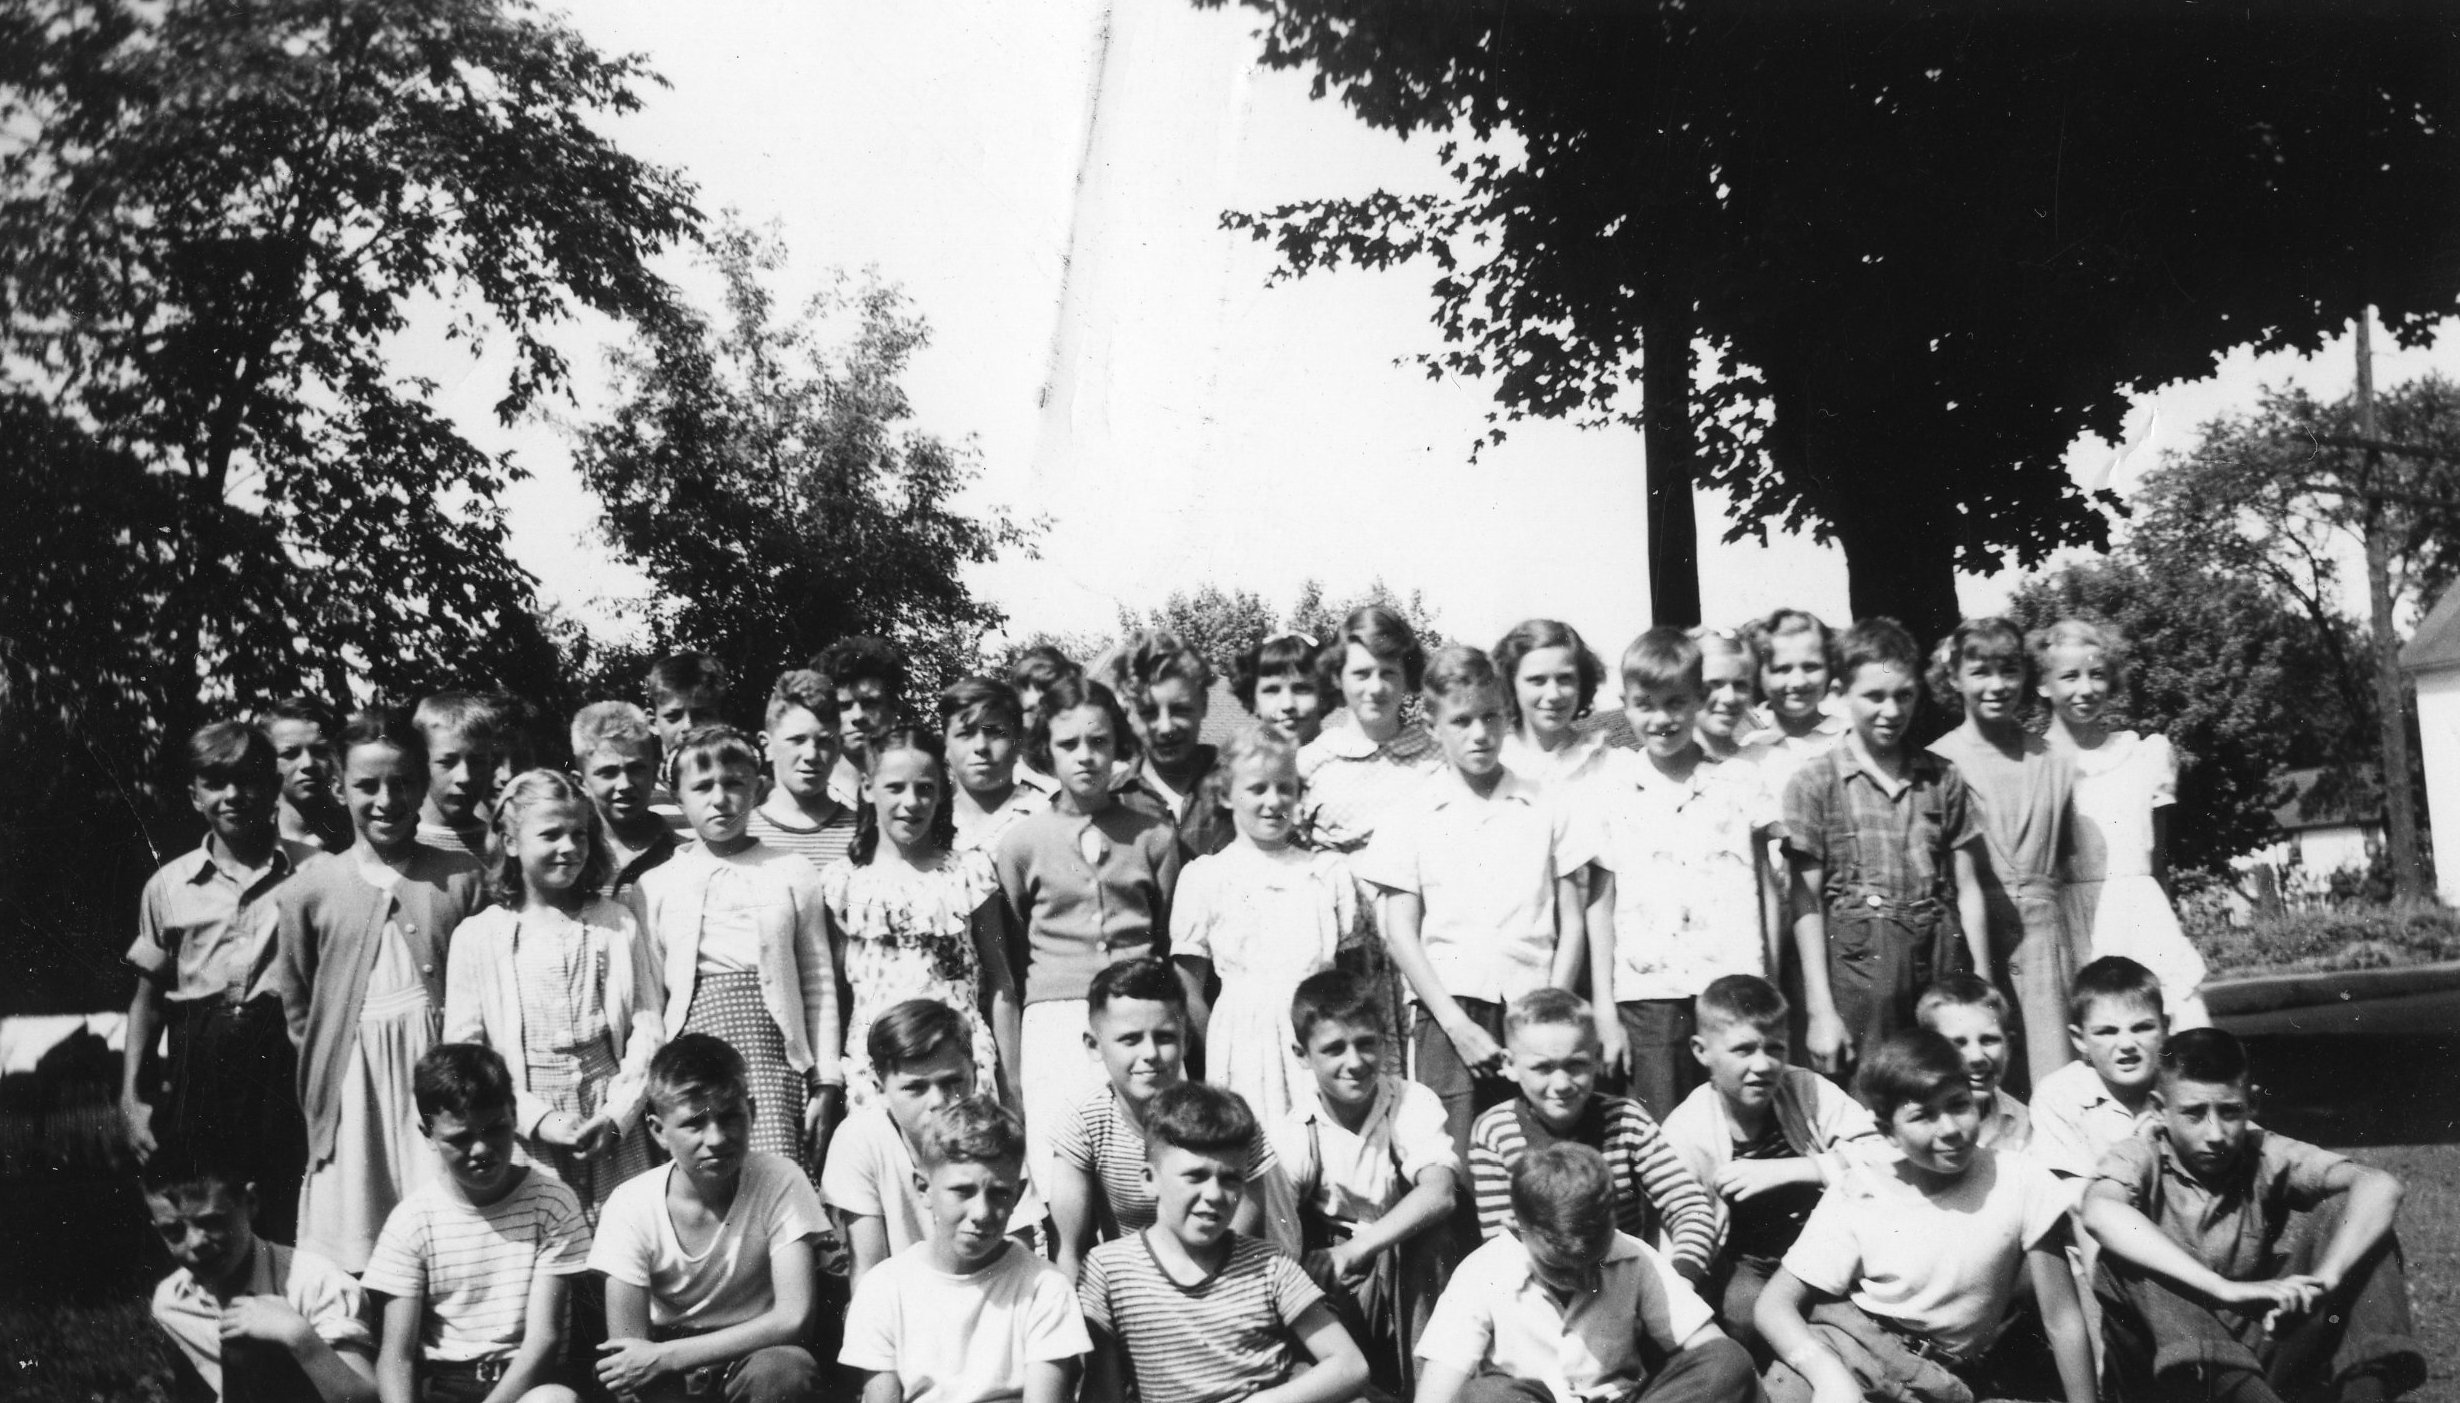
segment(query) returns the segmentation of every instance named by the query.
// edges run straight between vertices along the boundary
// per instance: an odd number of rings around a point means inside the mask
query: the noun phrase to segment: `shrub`
[[[2185,926],[2216,977],[2266,973],[2367,969],[2460,960],[2460,913],[2433,907],[2402,910],[2384,905],[2327,905],[2256,914],[2244,926],[2191,918]]]

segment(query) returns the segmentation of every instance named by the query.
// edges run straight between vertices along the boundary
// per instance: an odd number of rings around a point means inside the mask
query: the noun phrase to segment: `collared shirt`
[[[1021,820],[1051,808],[1051,791],[1028,783],[1026,768],[1019,764],[1014,783],[1006,799],[995,809],[986,811],[971,792],[958,785],[952,792],[951,805],[956,834],[953,852],[995,851],[1001,836]]]
[[[1575,733],[1571,743],[1557,750],[1546,751],[1529,742],[1517,731],[1507,732],[1500,751],[1505,766],[1541,792],[1556,797],[1599,775],[1611,749],[1603,735]]]
[[[2130,1112],[2105,1086],[2088,1061],[2066,1063],[2035,1086],[2029,1108],[2033,1133],[2027,1154],[2059,1174],[2082,1178],[2093,1175],[2104,1154],[2131,1136],[2150,1118],[2150,1112]]]
[[[1662,1257],[1631,1236],[1617,1233],[1601,1265],[1599,1288],[1560,1304],[1532,1271],[1524,1245],[1512,1234],[1493,1238],[1461,1261],[1419,1340],[1417,1353],[1429,1362],[1474,1375],[1486,1371],[1543,1384],[1562,1403],[1623,1397],[1647,1380],[1641,1337],[1669,1355],[1712,1319],[1712,1311]]]
[[[180,1003],[236,995],[243,1000],[267,991],[266,978],[274,953],[272,907],[265,899],[297,866],[321,855],[315,847],[279,838],[265,866],[251,870],[217,859],[210,836],[195,849],[170,860],[149,879],[141,894],[138,936],[125,954],[128,962],[157,984],[168,983],[167,998]]]
[[[1412,793],[1423,778],[1444,765],[1436,741],[1422,726],[1404,725],[1390,740],[1377,744],[1354,724],[1328,724],[1299,754],[1299,774],[1305,789],[1300,826],[1312,846],[1350,853],[1366,846],[1384,814]]]
[[[1557,941],[1556,883],[1592,860],[1586,825],[1570,822],[1564,809],[1547,801],[1507,768],[1483,799],[1449,765],[1426,779],[1384,817],[1372,842],[1355,860],[1358,879],[1392,891],[1416,894],[1424,904],[1419,939],[1445,993],[1501,1003],[1548,984]]]
[[[305,1318],[316,1335],[333,1348],[373,1356],[377,1343],[362,1317],[363,1297],[360,1285],[337,1267],[314,1254],[257,1239],[251,1252],[243,1287],[232,1296],[278,1296]],[[151,1301],[151,1316],[218,1396],[223,1392],[221,1323],[225,1305],[186,1268],[177,1268],[158,1284]]]
[[[610,857],[610,869],[600,895],[619,898],[637,890],[642,875],[667,862],[683,844],[672,829],[661,826],[645,846],[638,849],[630,848],[608,830],[602,829]]]
[[[830,799],[848,809],[859,809],[864,802],[868,783],[867,775],[846,755],[841,752],[827,780],[827,794]]]
[[[2293,1212],[2312,1211],[2334,1192],[2332,1180],[2344,1156],[2252,1125],[2238,1162],[2219,1184],[2208,1184],[2181,1162],[2164,1126],[2152,1121],[2111,1149],[2095,1171],[2094,1182],[2116,1185],[2131,1204],[2208,1269],[2233,1282],[2277,1277],[2286,1264],[2280,1243]]]
[[[1771,806],[1754,769],[1702,758],[1684,780],[1668,776],[1645,754],[1613,750],[1585,798],[1598,816],[1598,866],[1615,873],[1614,930],[1616,949],[1614,996],[1618,1001],[1691,998],[1716,979],[1729,974],[1768,975],[1753,832],[1769,823]]]
[[[1823,865],[1825,902],[1832,912],[1853,905],[1952,898],[1951,853],[1957,848],[1980,843],[1984,836],[1969,804],[1966,785],[1952,762],[1923,750],[1904,753],[1904,778],[1892,781],[1865,753],[1858,736],[1847,735],[1827,753],[1795,774],[1784,794],[1785,849],[1798,860]]]
[[[1275,1129],[1271,1140],[1300,1203],[1326,1218],[1353,1225],[1375,1221],[1401,1201],[1427,1168],[1446,1168],[1458,1181],[1462,1172],[1440,1098],[1424,1084],[1387,1077],[1380,1080],[1366,1116],[1354,1131],[1323,1105],[1320,1093],[1299,1106]]]
[[[1995,1092],[1992,1112],[1981,1121],[1976,1142],[1983,1147],[2012,1152],[2029,1152],[2033,1134],[2031,1114],[2025,1104],[2002,1089]]]

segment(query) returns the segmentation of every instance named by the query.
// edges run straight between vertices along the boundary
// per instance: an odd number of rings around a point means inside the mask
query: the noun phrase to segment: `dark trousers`
[[[257,1188],[256,1233],[274,1242],[295,1242],[298,1198],[307,1158],[307,1134],[297,1100],[294,1052],[279,999],[269,995],[243,1003],[212,999],[171,1004],[169,1083],[162,1124],[169,1133],[207,1160],[247,1175]]]
[[[1415,1394],[1415,1348],[1452,1264],[1449,1233],[1441,1226],[1425,1231],[1374,1258],[1367,1274],[1357,1281],[1334,1280],[1320,1270],[1317,1252],[1350,1238],[1352,1225],[1331,1222],[1311,1209],[1301,1209],[1302,1233],[1307,1265],[1329,1305],[1364,1353],[1370,1368],[1370,1383],[1378,1390],[1403,1400]]]
[[[1896,1403],[1974,1403],[1978,1400],[2059,1400],[2066,1396],[2038,1316],[2020,1315],[1982,1357],[1968,1361],[1951,1359],[1922,1340],[1884,1324],[1847,1300],[1821,1303],[1807,1315],[1811,1333],[1855,1378],[1867,1399]],[[1770,1365],[1764,1381],[1770,1403],[1808,1403],[1814,1394],[1808,1379],[1780,1360]]]
[[[1882,897],[1882,906],[1870,907],[1863,893],[1852,893],[1830,901],[1826,925],[1832,995],[1839,1016],[1859,1052],[1875,1045],[1889,1034],[1915,1025],[1914,1008],[1922,991],[1942,976],[1968,971],[1971,962],[1952,915],[1937,901],[1901,903]]]
[[[1623,1394],[1617,1403],[1753,1403],[1763,1396],[1748,1353],[1730,1339],[1714,1338],[1676,1352],[1643,1383]],[[1459,1403],[1576,1403],[1572,1399],[1557,1400],[1545,1384],[1498,1373],[1475,1375],[1459,1394]]]
[[[2126,1403],[2280,1403],[2284,1400],[2353,1400],[2391,1397],[2423,1383],[2426,1368],[2412,1331],[2403,1260],[2395,1241],[2378,1251],[2312,1314],[2275,1336],[2266,1336],[2260,1314],[2221,1313],[2103,1254],[2095,1288],[2102,1306],[2108,1393]],[[2282,1240],[2288,1255],[2278,1274],[2306,1274],[2320,1260],[2340,1222],[2340,1198],[2311,1213],[2294,1215]]]
[[[1410,1004],[1412,1019],[1411,1062],[1412,1078],[1436,1092],[1444,1107],[1447,1126],[1461,1164],[1467,1166],[1470,1129],[1478,1113],[1512,1097],[1518,1088],[1508,1076],[1475,1076],[1461,1060],[1447,1035],[1422,1004]],[[1452,1225],[1455,1246],[1460,1255],[1474,1249],[1482,1240],[1473,1193],[1463,1192],[1457,1195]],[[1503,1038],[1504,1004],[1482,1000],[1457,998],[1461,1011],[1501,1045]]]
[[[1764,1370],[1773,1358],[1753,1319],[1757,1301],[1779,1265],[1776,1260],[1733,1256],[1730,1252],[1724,1255],[1709,1279],[1703,1293],[1717,1310],[1719,1327],[1750,1352],[1756,1364]]]
[[[1626,1092],[1645,1107],[1661,1124],[1692,1090],[1703,1083],[1706,1075],[1689,1045],[1697,1030],[1694,1000],[1688,999],[1623,1000],[1617,1004],[1618,1019],[1626,1037],[1631,1066]]]

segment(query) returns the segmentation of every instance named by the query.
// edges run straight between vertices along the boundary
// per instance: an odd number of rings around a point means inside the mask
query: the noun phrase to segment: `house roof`
[[[2372,767],[2309,767],[2286,771],[2282,777],[2292,790],[2287,800],[2274,809],[2273,818],[2282,830],[2290,832],[2381,823],[2385,811],[2379,772]]]
[[[2440,599],[2422,618],[2412,638],[2401,651],[2400,662],[2404,671],[2414,673],[2460,667],[2460,584],[2446,589]]]

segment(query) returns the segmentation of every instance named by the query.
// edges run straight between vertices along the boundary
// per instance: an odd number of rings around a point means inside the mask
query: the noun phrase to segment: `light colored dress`
[[[609,1108],[609,1091],[623,1070],[614,1047],[605,1004],[608,952],[606,939],[590,924],[542,907],[521,914],[511,937],[513,967],[522,1021],[520,1048],[528,1089],[558,1111],[585,1121]],[[637,1123],[626,1126],[614,1152],[600,1161],[583,1161],[569,1151],[536,1144],[558,1178],[574,1191],[592,1222],[617,1185],[652,1166],[653,1158],[645,1129]],[[643,1018],[644,1028],[655,1021],[653,1011]]]
[[[1350,853],[1364,848],[1384,812],[1416,790],[1423,778],[1444,763],[1435,739],[1421,726],[1405,725],[1391,740],[1378,744],[1351,723],[1345,710],[1299,753],[1298,770],[1303,786],[1302,823],[1310,847]]]
[[[2174,803],[2177,761],[2167,737],[2118,730],[2095,749],[2074,751],[2076,828],[2063,899],[2072,927],[2089,933],[2091,956],[2120,955],[2144,964],[2160,980],[2173,1029],[2206,1026],[2210,1019],[2197,992],[2208,972],[2202,957],[2185,936],[2153,870],[2153,810]]]
[[[2079,960],[2080,936],[2069,929],[2061,903],[2061,864],[2070,842],[2074,769],[2039,736],[2024,735],[2021,760],[2012,773],[2003,753],[1961,727],[1932,742],[1929,751],[1954,763],[1965,784],[1984,836],[1988,862],[1980,881],[1989,914],[1990,953],[2001,983],[2014,995],[2023,1028],[2028,1085],[2035,1085],[2073,1058],[2066,1000]]]
[[[1278,1125],[1298,1104],[1313,1104],[1314,1077],[1297,1053],[1289,1006],[1298,983],[1331,967],[1338,951],[1358,938],[1362,929],[1358,888],[1344,857],[1290,847],[1268,852],[1241,838],[1217,854],[1197,859],[1183,870],[1172,910],[1172,953],[1211,961],[1222,985],[1206,1034],[1206,1079],[1243,1096],[1262,1125]]]
[[[893,861],[835,862],[821,874],[821,887],[828,909],[844,937],[843,958],[854,1001],[846,1031],[845,1063],[850,1107],[869,1104],[879,1093],[879,1082],[868,1058],[868,1033],[874,1020],[896,1004],[919,997],[941,1001],[965,1016],[971,1025],[978,1088],[987,1092],[999,1086],[996,1046],[984,1008],[984,986],[974,931],[1000,892],[990,854],[979,851],[941,853],[924,868]]]

